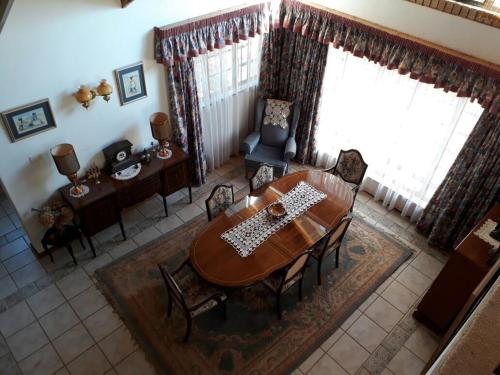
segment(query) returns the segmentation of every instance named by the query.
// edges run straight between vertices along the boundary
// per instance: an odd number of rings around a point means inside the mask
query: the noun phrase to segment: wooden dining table
[[[310,248],[335,227],[350,210],[354,197],[351,187],[341,179],[329,173],[318,170],[307,170],[286,175],[247,196],[211,221],[193,241],[190,251],[191,264],[200,276],[210,283],[224,287],[245,287],[265,279],[273,272],[286,266],[301,253]],[[241,257],[233,246],[221,238],[221,234],[264,209],[295,187],[301,180],[326,194],[326,198],[314,205],[266,239],[247,257]]]

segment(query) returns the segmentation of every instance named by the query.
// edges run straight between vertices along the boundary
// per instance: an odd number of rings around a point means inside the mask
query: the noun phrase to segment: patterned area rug
[[[334,256],[324,263],[322,287],[316,285],[316,262],[312,259],[304,281],[304,299],[299,303],[295,287],[288,291],[282,301],[284,312],[283,318],[280,322],[275,315],[274,297],[261,285],[229,293],[227,321],[223,322],[219,308],[197,317],[194,321],[189,343],[182,342],[186,322],[176,306],[169,320],[166,315],[167,293],[156,264],[165,261],[172,270],[187,256],[192,239],[206,224],[206,217],[201,215],[190,222],[104,267],[96,273],[101,288],[159,373],[176,374],[288,374],[304,360],[331,335],[356,308],[400,265],[411,255],[411,251],[357,218],[353,220],[342,245],[339,269],[334,268]]]

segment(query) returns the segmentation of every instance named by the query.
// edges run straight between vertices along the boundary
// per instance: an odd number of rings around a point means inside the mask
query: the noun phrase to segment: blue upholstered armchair
[[[297,145],[295,139],[295,134],[300,113],[300,105],[289,102],[271,99],[259,99],[256,106],[255,121],[255,130],[245,140],[242,147],[245,154],[245,163],[246,173],[254,171],[263,163],[269,164],[273,166],[275,176],[281,176],[287,173],[289,160],[295,157]]]

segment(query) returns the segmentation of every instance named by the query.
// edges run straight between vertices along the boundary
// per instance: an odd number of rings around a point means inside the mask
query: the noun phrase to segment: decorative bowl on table
[[[267,212],[270,217],[274,219],[278,219],[283,217],[287,214],[285,207],[282,203],[278,202],[272,204],[267,207]]]

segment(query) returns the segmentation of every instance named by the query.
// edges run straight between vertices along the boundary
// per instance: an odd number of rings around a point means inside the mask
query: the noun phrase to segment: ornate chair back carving
[[[347,182],[352,183],[358,186],[362,183],[366,170],[368,166],[365,162],[360,152],[354,149],[346,150],[341,150],[337,159],[337,163],[333,168],[329,170],[331,173],[340,177]]]
[[[251,192],[273,181],[274,179],[274,169],[272,165],[266,164],[261,164],[249,181],[250,187],[250,192]]]
[[[221,184],[214,187],[214,188],[207,200],[205,201],[207,210],[208,220],[210,221],[224,211],[230,206],[234,203],[234,194],[232,185],[225,185]]]

